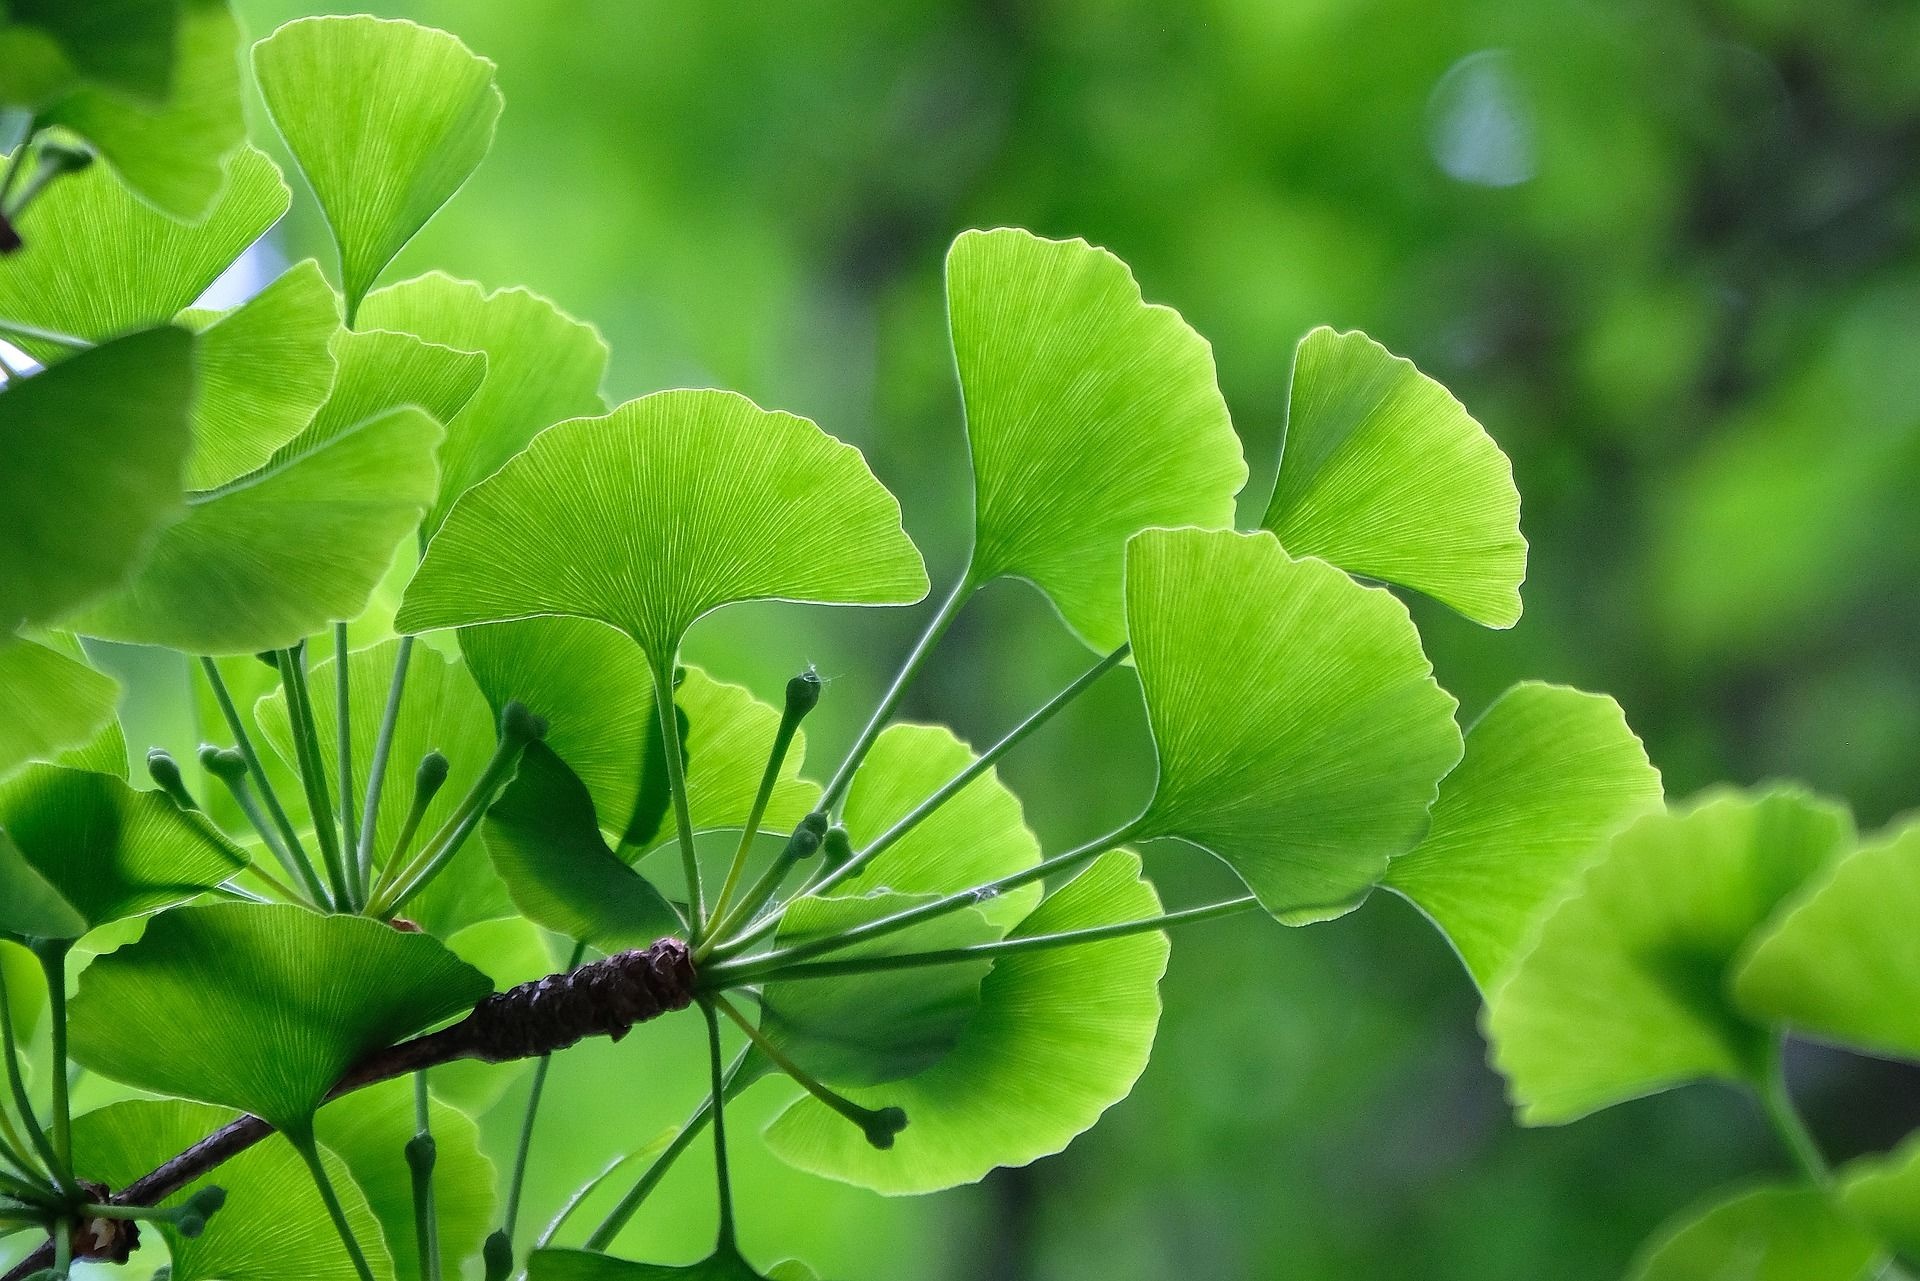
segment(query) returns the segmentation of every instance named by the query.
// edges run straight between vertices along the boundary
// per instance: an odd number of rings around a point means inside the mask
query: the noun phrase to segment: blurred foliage
[[[1013,224],[1108,245],[1209,338],[1255,473],[1241,513],[1258,517],[1278,450],[1292,344],[1315,323],[1363,328],[1452,387],[1513,457],[1533,551],[1525,620],[1496,635],[1415,601],[1440,677],[1474,712],[1521,675],[1566,681],[1617,695],[1677,798],[1712,780],[1792,775],[1851,798],[1869,829],[1909,803],[1920,740],[1920,530],[1911,498],[1920,479],[1920,252],[1920,6],[1885,2],[1484,0],[845,0],[750,6],[699,0],[373,0],[368,9],[442,25],[497,61],[507,105],[495,151],[462,198],[401,256],[394,278],[433,266],[490,285],[523,282],[600,327],[613,345],[612,398],[678,385],[729,386],[863,445],[941,578],[963,559],[965,456],[938,279],[944,246],[963,227]],[[1484,1062],[1471,986],[1439,937],[1398,900],[1384,895],[1345,922],[1281,935],[1255,921],[1201,927],[1175,955],[1157,1054],[1135,1095],[1065,1155],[932,1201],[889,1201],[794,1174],[743,1143],[746,1245],[807,1255],[834,1278],[1358,1278],[1438,1281],[1611,1278],[1668,1212],[1735,1174],[1784,1164],[1743,1102],[1709,1088],[1644,1101],[1562,1130],[1517,1129]],[[692,1108],[703,1074],[692,1024],[661,1026],[558,1062],[528,1207],[537,1224],[572,1186]],[[909,611],[803,615],[765,604],[695,629],[693,657],[764,692],[812,659],[832,682],[813,729],[824,761],[850,737],[918,624]],[[965,615],[907,707],[988,739],[1087,662],[1031,591],[1003,584]],[[1137,692],[1109,682],[1005,770],[1050,849],[1133,814],[1151,783]],[[1795,1065],[1836,1155],[1885,1144],[1920,1116],[1911,1076],[1806,1054]],[[708,1237],[703,1161],[692,1159],[628,1232],[653,1257],[695,1257]],[[1175,847],[1149,853],[1176,902],[1228,883],[1206,858]],[[183,732],[155,674],[135,681],[129,737],[157,742]],[[328,251],[316,209],[300,203],[274,250],[289,258]],[[238,0],[252,36],[313,7],[298,0]],[[524,1080],[484,1122],[496,1155],[510,1144]],[[742,1111],[771,1116],[775,1087],[760,1086]]]

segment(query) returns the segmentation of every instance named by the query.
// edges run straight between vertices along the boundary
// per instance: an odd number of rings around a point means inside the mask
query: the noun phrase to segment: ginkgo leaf
[[[362,326],[400,331],[460,350],[485,353],[487,363],[485,384],[459,415],[447,421],[447,438],[440,453],[443,476],[440,496],[424,524],[427,535],[436,530],[454,502],[474,484],[496,470],[543,429],[562,420],[601,414],[607,409],[599,389],[610,357],[607,345],[594,328],[568,316],[544,298],[518,287],[487,292],[481,286],[435,272],[376,291],[367,298],[358,316]]]
[[[735,393],[669,390],[626,403],[605,417],[574,420],[548,429],[508,463],[461,498],[432,541],[398,615],[398,628],[410,632],[551,614],[599,619],[629,634],[657,665],[670,663],[683,633],[699,616],[733,601],[773,598],[832,604],[903,604],[924,596],[928,581],[919,554],[901,527],[898,503],[873,477],[860,453],[801,418],[762,409]]]
[[[0,637],[0,778],[29,760],[44,760],[61,751],[86,743],[113,721],[119,692],[118,682],[84,663],[47,647],[19,637]]]
[[[489,810],[484,826],[486,847],[520,912],[547,929],[606,950],[643,946],[682,927],[678,916],[654,886],[613,852],[604,841],[588,789],[547,744],[535,741],[525,748],[515,778]]]
[[[265,464],[281,446],[301,432],[327,400],[334,383],[336,364],[330,345],[340,324],[339,302],[314,261],[308,259],[287,271],[251,300],[233,310],[207,318],[196,346],[198,393],[194,409],[194,448],[187,472],[187,487],[192,490],[212,489]],[[202,319],[199,313],[188,313],[189,323]]]
[[[360,16],[301,19],[287,24],[254,46],[254,65],[262,96],[274,121],[318,199],[339,247],[349,318],[392,258],[460,187],[489,149],[502,104],[491,61],[475,56],[453,35],[406,21]]]
[[[144,565],[123,590],[75,619],[73,627],[82,634],[203,654],[246,654],[292,646],[332,622],[358,617],[391,562],[395,549],[415,528],[435,493],[440,425],[420,409],[406,407],[373,419],[304,453],[280,459],[217,489],[189,496],[187,517],[164,531]]]
[[[1322,560],[1289,558],[1271,534],[1150,529],[1131,541],[1127,569],[1127,612],[1160,767],[1155,796],[1131,838],[1175,837],[1211,852],[1235,869],[1271,914],[1288,923],[1322,920],[1353,909],[1387,869],[1388,860],[1411,849],[1424,835],[1439,782],[1462,757],[1453,698],[1437,686],[1406,607],[1383,589],[1364,587]]]
[[[226,159],[224,187],[204,218],[196,223],[182,223],[144,203],[101,164],[62,178],[37,197],[18,222],[27,249],[9,258],[0,276],[0,317],[92,342],[164,323],[193,305],[219,275],[286,212],[291,193],[272,162],[260,152],[245,146]],[[70,354],[62,345],[22,337],[16,345],[47,364]]]
[[[70,1009],[74,1058],[101,1074],[151,1092],[244,1109],[300,1141],[311,1140],[313,1113],[345,1070],[368,1054],[468,1009],[493,990],[484,976],[425,933],[406,933],[367,918],[321,914],[286,904],[225,903],[184,907],[155,917],[140,940],[98,958],[85,971]]]
[[[1580,873],[1603,853],[1607,839],[1626,823],[1662,804],[1661,780],[1613,699],[1554,685],[1526,681],[1505,692],[1467,731],[1462,763],[1442,781],[1427,837],[1413,851],[1392,861],[1385,882],[1420,907],[1442,930],[1483,992],[1492,992],[1530,943],[1545,915],[1576,888]]]
[[[280,459],[311,451],[372,419],[402,407],[415,406],[443,425],[455,418],[479,389],[487,373],[487,357],[475,352],[459,351],[405,334],[381,331],[341,329],[331,335],[331,352],[337,363],[337,373],[328,396],[316,414],[275,456]]]
[[[426,753],[437,750],[448,761],[448,776],[425,810],[412,851],[416,853],[453,813],[485,770],[495,748],[497,720],[459,663],[426,647],[417,645],[411,652],[398,715],[393,725],[382,802],[376,817],[373,865],[377,871],[388,864],[412,805],[415,772]],[[406,917],[441,937],[476,921],[508,913],[506,894],[478,842],[467,842],[444,871],[406,905]],[[400,641],[390,640],[349,654],[349,722],[353,759],[352,796],[364,798],[377,741],[380,737]],[[336,660],[332,655],[310,666],[308,681],[315,734],[322,744],[338,743]],[[275,687],[254,706],[261,734],[290,768],[297,768],[298,757],[283,690]],[[322,751],[329,796],[339,797],[338,752]]]
[[[1738,1011],[1726,989],[1732,968],[1757,927],[1853,842],[1852,822],[1845,810],[1790,788],[1750,794],[1715,792],[1681,810],[1647,815],[1618,833],[1582,879],[1576,893],[1548,916],[1531,951],[1519,961],[1489,1007],[1487,1021],[1495,1065],[1506,1075],[1513,1100],[1527,1124],[1559,1124],[1625,1100],[1703,1078],[1755,1083],[1766,1073],[1775,1034]]]
[[[1735,978],[1735,994],[1742,1007],[1757,1019],[1786,1024],[1819,1038],[1872,1051],[1920,1059],[1920,945],[1911,928],[1920,910],[1920,821],[1912,821],[1877,842],[1841,860],[1828,874],[1810,883],[1806,895],[1761,932]]]
[[[70,939],[95,926],[185,900],[222,881],[246,864],[245,856],[197,813],[183,810],[159,791],[136,791],[119,777],[51,765],[28,765],[0,786],[0,931]]]
[[[809,1096],[798,1100],[770,1125],[765,1138],[774,1154],[800,1169],[890,1194],[919,1194],[978,1180],[995,1167],[1024,1164],[1061,1150],[1128,1093],[1147,1061],[1161,1010],[1157,988],[1169,950],[1164,933],[1144,933],[1105,941],[1001,956],[981,986],[980,1006],[954,1050],[926,1071],[901,1081],[848,1092],[863,1107],[903,1107],[910,1121],[889,1150],[876,1151],[846,1119]],[[1161,904],[1132,853],[1117,851],[1104,855],[1041,903],[1010,937],[1036,936],[1156,916]]]
[[[110,90],[83,85],[46,110],[46,121],[66,126],[85,137],[141,197],[172,217],[193,221],[203,216],[219,194],[225,178],[221,162],[246,139],[239,59],[242,32],[227,0],[165,0],[165,7],[178,11],[180,23],[172,59],[171,88],[163,103],[138,103]],[[103,7],[84,3],[71,6],[84,11]],[[124,1],[110,7],[122,11],[129,6]],[[149,6],[154,0],[135,0]]]
[[[225,1190],[226,1200],[197,1237],[186,1237],[168,1223],[157,1225],[166,1245],[172,1281],[357,1281],[357,1275],[304,1161],[284,1138],[274,1136],[222,1162],[216,1170],[188,1184],[158,1203],[173,1208],[212,1185]],[[73,1119],[73,1151],[79,1174],[117,1188],[128,1184],[236,1118],[231,1109],[181,1100],[138,1099],[114,1103]],[[324,1149],[321,1155],[352,1231],[367,1254],[377,1281],[418,1274],[395,1271],[378,1219],[345,1160]]]
[[[1169,308],[1147,303],[1125,262],[1083,241],[1050,241],[1016,229],[963,233],[949,251],[946,270],[949,317],[975,475],[976,535],[971,573],[976,583],[1005,574],[1027,579],[1047,594],[1069,625],[1090,644],[1106,651],[1124,640],[1122,574],[1127,538],[1140,529],[1156,526],[1230,527],[1247,470],[1217,383],[1210,346]]]
[[[404,1150],[417,1131],[412,1082],[397,1080],[377,1084],[327,1104],[316,1119],[316,1134],[323,1147],[339,1157],[380,1225],[398,1278],[424,1276],[418,1249],[412,1177]],[[442,1102],[430,1101],[428,1115],[435,1148],[433,1195],[438,1244],[447,1275],[458,1276],[463,1262],[478,1255],[487,1233],[496,1223],[496,1176],[492,1161],[480,1150],[480,1132],[474,1120]]]
[[[981,983],[991,966],[985,957],[976,961],[862,974],[768,983],[763,993],[761,1031],[806,1071],[829,1083],[850,1086],[876,1085],[925,1071],[953,1049],[979,1005]],[[775,940],[779,946],[800,945],[934,901],[936,896],[878,892],[868,896],[800,897],[785,908]],[[876,940],[834,950],[835,960],[945,950],[998,939],[1006,932],[978,911],[965,908]]]
[[[985,884],[1029,868],[1040,860],[1039,842],[1027,826],[1020,800],[990,768],[838,887],[834,893],[853,896],[884,888],[903,894],[942,895]],[[901,723],[889,726],[878,738],[852,780],[841,820],[857,849],[871,843],[976,760],[971,748],[944,727]],[[1006,931],[1025,918],[1039,901],[1041,886],[1023,886],[981,904],[979,912]]]
[[[181,22],[179,0],[116,0],[115,4],[73,3],[69,0],[10,0],[6,17],[10,23],[36,27],[51,37],[80,76],[153,103],[164,101],[174,89],[174,60]]]
[[[0,507],[7,515],[0,523],[0,635],[9,635],[24,623],[50,621],[119,586],[147,553],[162,529],[183,514],[182,476],[191,444],[193,338],[181,329],[162,327],[116,339],[30,378],[7,381],[0,393]]]
[[[1493,440],[1444,387],[1358,331],[1342,333],[1323,327],[1308,333],[1296,351],[1284,448],[1276,488],[1263,522],[1293,554],[1317,556],[1356,574],[1414,588],[1487,626],[1510,627],[1520,618],[1527,545],[1518,526],[1520,502],[1508,461]]]
[[[1662,1229],[1650,1242],[1629,1272],[1629,1281],[1723,1281],[1737,1276],[1742,1281],[1865,1281],[1878,1275],[1882,1260],[1879,1245],[1831,1201],[1824,1191],[1817,1188],[1767,1185],[1728,1195]]]
[[[796,1261],[787,1261],[764,1275],[745,1261],[734,1246],[722,1246],[714,1255],[691,1265],[668,1265],[637,1262],[583,1250],[547,1248],[536,1250],[528,1261],[527,1281],[816,1281],[813,1272]]]
[[[668,831],[664,749],[645,656],[628,638],[600,623],[569,618],[537,618],[460,630],[460,644],[472,675],[497,714],[515,699],[548,721],[547,744],[585,782],[600,824],[631,857],[651,848]],[[683,719],[682,738],[689,807],[697,831],[740,826],[749,814],[780,719],[780,712],[739,686],[717,681],[697,667],[687,667],[675,697]],[[803,729],[795,733],[763,818],[768,831],[789,831],[816,803],[819,787],[799,777],[807,746]]]
[[[1910,1137],[1892,1152],[1853,1160],[1838,1172],[1835,1194],[1843,1208],[1895,1253],[1909,1259],[1920,1255],[1920,1139]]]

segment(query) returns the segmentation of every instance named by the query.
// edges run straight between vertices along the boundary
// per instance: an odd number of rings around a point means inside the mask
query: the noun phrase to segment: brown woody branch
[[[328,1094],[329,1099],[414,1071],[462,1059],[503,1062],[541,1056],[562,1050],[592,1035],[621,1039],[634,1026],[690,1005],[695,995],[695,975],[686,943],[668,937],[644,949],[623,952],[489,996],[457,1023],[373,1053],[346,1073]],[[110,1196],[110,1204],[153,1206],[271,1134],[274,1127],[257,1117],[244,1114]],[[52,1263],[51,1245],[44,1244],[6,1274],[0,1281],[19,1281]]]

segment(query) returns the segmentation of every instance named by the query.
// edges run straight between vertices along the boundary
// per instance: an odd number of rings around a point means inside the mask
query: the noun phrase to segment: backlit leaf
[[[161,327],[114,340],[32,377],[7,382],[0,392],[0,512],[0,635],[8,635],[24,623],[52,621],[123,583],[164,527],[182,515],[182,476],[191,442],[193,338],[180,329]]]
[[[281,459],[309,451],[355,429],[367,421],[405,406],[417,407],[443,425],[455,417],[481,386],[487,371],[487,359],[479,353],[458,351],[405,334],[381,331],[341,329],[332,334],[331,351],[339,367],[328,397],[309,423],[278,452]]]
[[[435,493],[440,425],[419,409],[404,407],[372,420],[302,454],[284,457],[215,490],[190,495],[187,518],[164,531],[151,555],[127,587],[74,621],[75,630],[106,639],[165,646],[197,654],[246,654],[289,646],[337,621],[359,616],[401,542],[412,533]]]
[[[1263,523],[1293,555],[1317,556],[1356,574],[1415,588],[1487,626],[1508,627],[1519,620],[1527,546],[1518,529],[1520,503],[1508,461],[1490,437],[1445,388],[1364,335],[1321,327],[1306,335],[1296,351],[1285,444],[1276,488]]]
[[[233,153],[225,163],[226,184],[204,218],[193,224],[178,221],[144,203],[101,164],[59,179],[34,201],[18,223],[27,248],[9,259],[0,276],[0,317],[94,342],[167,322],[196,302],[216,278],[286,212],[291,194],[271,160],[247,146]],[[49,364],[70,353],[59,345],[22,338],[17,345]]]
[[[215,488],[266,463],[278,448],[299,434],[326,401],[334,382],[335,362],[330,344],[339,326],[339,302],[314,261],[306,260],[283,274],[250,301],[226,313],[209,318],[196,345],[198,395],[194,410],[194,449],[186,477],[189,490]]]
[[[96,0],[92,3],[75,3],[71,0],[9,0],[7,18],[10,22],[39,28],[52,38],[79,74],[98,83],[153,102],[163,101],[173,90],[174,53],[181,22],[179,0]]]
[[[890,1194],[917,1194],[978,1180],[995,1167],[1024,1164],[1059,1151],[1128,1093],[1147,1061],[1161,1010],[1157,988],[1169,950],[1164,933],[1145,933],[1106,941],[1002,956],[982,985],[980,1008],[952,1052],[917,1077],[848,1093],[863,1106],[905,1108],[909,1122],[889,1151],[870,1148],[859,1130],[811,1097],[800,1098],[770,1125],[766,1139],[774,1153],[797,1168]],[[1010,937],[1041,935],[1155,916],[1161,907],[1134,854],[1118,851],[1103,856],[1044,901]]]
[[[1650,1243],[1629,1274],[1630,1281],[1863,1281],[1878,1274],[1881,1254],[1875,1242],[1841,1212],[1821,1190],[1807,1187],[1763,1186],[1728,1196],[1663,1229]]]
[[[295,1138],[310,1137],[313,1112],[346,1069],[368,1054],[468,1009],[492,990],[489,981],[427,934],[402,932],[368,918],[318,914],[291,904],[225,903],[184,907],[154,918],[141,940],[102,956],[86,969],[70,1009],[74,1057],[105,1076],[154,1092],[251,1111]]]
[[[946,260],[949,315],[975,473],[976,535],[972,572],[978,582],[1005,574],[1028,579],[1048,595],[1070,626],[1093,647],[1110,650],[1123,640],[1122,572],[1128,536],[1149,526],[1231,527],[1247,468],[1218,388],[1210,347],[1169,308],[1145,303],[1127,264],[1084,241],[1050,241],[1013,228],[962,234]]]
[[[1270,912],[1289,924],[1320,920],[1352,910],[1385,871],[1389,859],[1410,850],[1424,835],[1439,782],[1460,759],[1463,748],[1451,697],[1436,684],[1407,609],[1384,589],[1364,587],[1322,560],[1290,558],[1268,533],[1149,530],[1129,545],[1127,606],[1135,653],[1160,764],[1157,792],[1133,838],[1175,837],[1214,853],[1236,871]]]
[[[452,35],[403,20],[384,20],[363,16],[301,19],[287,24],[254,46],[254,68],[269,112],[314,191],[339,246],[349,317],[395,254],[461,186],[489,148],[501,107],[492,63],[471,53]]]
[[[1417,848],[1392,862],[1385,882],[1419,906],[1443,931],[1484,993],[1496,989],[1515,960],[1526,950],[1545,915],[1575,889],[1581,872],[1603,853],[1607,839],[1630,820],[1661,805],[1661,780],[1613,699],[1560,686],[1526,681],[1503,694],[1466,733],[1463,762],[1442,781],[1428,835]]]
[[[541,1249],[534,1252],[528,1264],[528,1281],[814,1281],[814,1273],[795,1260],[778,1265],[764,1276],[743,1259],[735,1247],[727,1246],[703,1261],[684,1266],[643,1263],[575,1249]]]
[[[1840,862],[1809,886],[1807,895],[1762,931],[1736,978],[1735,992],[1742,1006],[1756,1018],[1783,1023],[1819,1038],[1872,1051],[1920,1059],[1920,943],[1911,927],[1920,912],[1920,821],[1913,821]]]
[[[0,637],[0,778],[28,760],[49,759],[54,753],[86,743],[113,721],[120,686],[112,678],[65,654],[19,637]]]
[[[1751,794],[1715,793],[1679,811],[1649,814],[1616,835],[1570,897],[1545,920],[1536,946],[1520,960],[1490,1005],[1487,1022],[1495,1059],[1526,1124],[1558,1124],[1619,1102],[1698,1079],[1755,1082],[1766,1070],[1774,1033],[1737,1010],[1726,990],[1733,966],[1758,926],[1853,842],[1852,824],[1845,810],[1789,788]]]
[[[901,528],[898,503],[874,478],[858,452],[795,416],[762,410],[744,397],[719,391],[669,391],[626,403],[605,417],[575,420],[550,428],[493,475],[464,495],[435,536],[397,617],[400,629],[411,632],[554,613],[599,619],[633,636],[655,663],[667,663],[693,620],[729,602],[768,598],[843,604],[907,604],[923,596],[928,582],[918,553]]]
[[[443,479],[440,496],[424,524],[428,535],[437,529],[454,502],[474,484],[496,470],[543,429],[562,420],[604,413],[606,405],[599,391],[610,353],[597,331],[567,315],[545,299],[518,287],[487,292],[480,286],[435,272],[376,291],[366,299],[358,319],[363,326],[400,331],[460,350],[486,354],[486,379],[478,394],[447,425],[447,437],[441,452]]]
[[[182,810],[159,791],[136,791],[119,777],[51,765],[29,765],[0,786],[0,931],[71,939],[95,926],[183,901],[222,881],[245,864],[244,856],[199,814]]]
[[[1867,1227],[1890,1249],[1909,1260],[1920,1253],[1920,1139],[1910,1138],[1891,1152],[1853,1160],[1838,1172],[1836,1196],[1846,1211]]]
[[[225,1189],[228,1198],[197,1238],[187,1238],[166,1224],[157,1229],[165,1242],[173,1281],[357,1281],[357,1276],[303,1160],[283,1137],[273,1136],[235,1156],[159,1203],[174,1207],[209,1185]],[[189,1101],[140,1099],[115,1103],[74,1118],[73,1139],[76,1163],[81,1175],[121,1188],[235,1118],[234,1110]],[[396,1272],[382,1237],[382,1226],[345,1162],[335,1153],[323,1150],[321,1155],[349,1223],[367,1255],[377,1281],[416,1275]]]

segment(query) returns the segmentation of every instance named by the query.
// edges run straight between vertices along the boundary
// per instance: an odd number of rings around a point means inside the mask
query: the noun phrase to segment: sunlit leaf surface
[[[1744,1281],[1865,1281],[1879,1273],[1880,1252],[1874,1240],[1848,1219],[1819,1188],[1764,1186],[1734,1194],[1686,1216],[1657,1235],[1629,1273],[1629,1281],[1724,1281],[1736,1277]]]
[[[28,760],[49,758],[53,753],[84,744],[111,722],[119,693],[118,682],[83,662],[45,646],[18,637],[0,640],[0,778]]]

